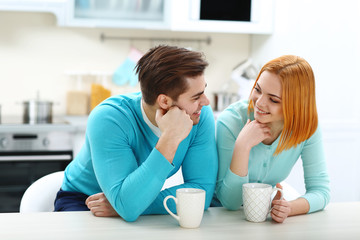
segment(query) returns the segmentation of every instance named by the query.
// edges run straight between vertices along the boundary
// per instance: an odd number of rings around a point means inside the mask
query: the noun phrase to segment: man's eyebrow
[[[191,98],[195,98],[202,95],[204,92],[204,91],[201,92],[196,94],[191,97]]]
[[[190,98],[195,98],[205,93],[204,92],[203,90],[202,92],[200,92],[196,94],[195,94]],[[205,84],[205,89],[207,86],[207,84]]]

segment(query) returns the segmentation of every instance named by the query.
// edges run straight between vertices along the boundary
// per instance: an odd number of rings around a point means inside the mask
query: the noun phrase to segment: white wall
[[[39,90],[41,99],[57,102],[53,110],[56,115],[63,115],[66,111],[66,92],[76,88],[74,81],[65,75],[65,71],[98,71],[113,72],[127,57],[130,47],[134,46],[145,53],[149,48],[161,43],[177,45],[188,47],[204,52],[210,65],[206,72],[208,86],[207,93],[212,101],[212,92],[221,89],[221,85],[229,79],[232,68],[249,56],[249,46],[250,36],[238,34],[213,34],[139,30],[116,29],[72,28],[65,28],[56,26],[56,18],[49,13],[12,12],[0,12],[0,103],[3,115],[21,115],[23,110],[20,103],[25,100],[36,98],[36,91]],[[184,42],[170,42],[132,41],[125,40],[100,42],[100,36],[101,32],[111,36],[116,36],[170,38],[198,38],[203,39],[210,36],[212,40],[211,45]],[[139,87],[119,87],[111,85],[112,94],[136,91]],[[88,80],[84,88],[89,91],[90,85]]]
[[[354,0],[275,0],[275,10],[274,33],[270,36],[252,36],[251,43],[251,55],[258,64],[262,65],[269,60],[284,54],[294,54],[305,58],[312,66],[316,77],[317,97],[317,103],[320,120],[323,131],[325,148],[331,182],[332,201],[360,201],[360,161],[359,150],[360,142],[359,138],[360,128],[360,104],[358,91],[360,87],[360,25],[360,1]],[[288,181],[300,191],[304,191],[301,163],[297,164]]]

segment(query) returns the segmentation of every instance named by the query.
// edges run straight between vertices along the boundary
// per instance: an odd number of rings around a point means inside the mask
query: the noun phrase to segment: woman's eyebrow
[[[269,96],[275,97],[280,99],[281,101],[281,97],[278,96],[274,94],[268,93]],[[259,84],[257,83],[256,82],[257,87],[261,90],[261,88]]]

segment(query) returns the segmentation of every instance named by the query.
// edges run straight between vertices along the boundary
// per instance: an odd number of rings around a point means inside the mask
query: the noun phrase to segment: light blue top
[[[327,171],[323,148],[321,133],[319,129],[307,140],[288,150],[282,152],[276,156],[272,156],[278,145],[280,137],[274,141],[271,145],[266,145],[261,143],[253,147],[250,152],[249,159],[249,167],[247,176],[241,177],[233,173],[230,168],[235,141],[239,133],[244,126],[248,118],[247,111],[248,105],[248,101],[239,101],[229,106],[218,118],[216,128],[216,138],[219,157],[219,170],[216,190],[216,194],[223,206],[231,210],[238,210],[243,203],[242,196],[242,184],[250,182],[259,182],[269,184],[273,186],[286,179],[297,160],[301,157],[303,164],[306,193],[302,197],[308,200],[310,207],[309,213],[323,209],[328,204],[330,197],[329,179]],[[249,119],[254,120],[253,114],[251,114]]]
[[[142,214],[167,214],[163,206],[163,199],[168,195],[175,195],[176,189],[181,188],[200,188],[206,190],[206,198],[205,209],[209,207],[215,188],[218,165],[215,137],[215,124],[211,108],[207,106],[203,107],[201,112],[200,121],[197,125],[194,125],[188,137],[181,142],[177,150],[172,165],[165,158],[155,147],[159,139],[145,122],[141,110],[141,93],[114,96],[106,100],[93,110],[88,119],[85,143],[79,153],[66,169],[64,181],[61,188],[65,191],[73,191],[91,195],[102,191],[119,215],[127,221],[134,221]],[[181,165],[184,179],[184,184],[160,191],[165,180],[178,171]],[[168,201],[168,206],[172,211],[176,212],[174,201]]]

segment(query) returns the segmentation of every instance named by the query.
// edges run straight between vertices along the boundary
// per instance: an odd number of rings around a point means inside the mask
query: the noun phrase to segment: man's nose
[[[201,99],[200,104],[203,106],[209,105],[210,103],[210,101],[209,100],[205,94],[204,93],[202,97],[201,95]]]

